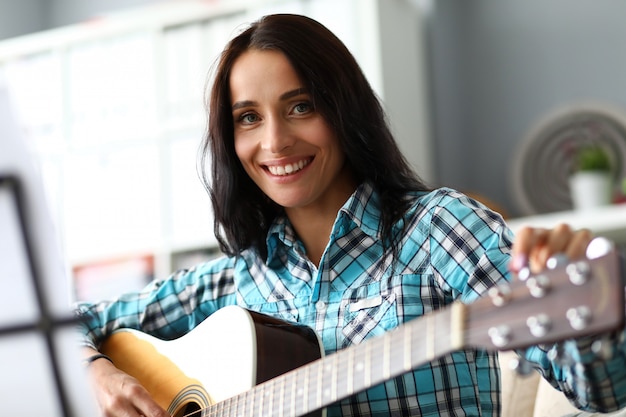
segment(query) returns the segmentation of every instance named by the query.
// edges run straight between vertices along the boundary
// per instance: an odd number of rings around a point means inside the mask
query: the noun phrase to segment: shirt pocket
[[[343,317],[343,324],[341,328],[341,347],[357,344],[368,338],[378,336],[398,326],[398,315],[395,307],[396,293],[380,282],[375,282],[349,291],[346,298],[342,300],[340,309]]]
[[[371,283],[347,290],[341,308],[343,323],[340,334],[340,342],[342,347],[362,342],[366,338],[377,336],[395,328],[403,322],[415,319],[440,308],[452,301],[448,299],[436,283],[432,274],[398,274],[383,280]]]
[[[454,300],[440,288],[433,275],[425,273],[423,274],[402,274],[391,277],[388,284],[389,290],[395,292],[396,296],[397,308],[398,315],[402,317],[402,321],[406,322],[439,309],[451,303]]]

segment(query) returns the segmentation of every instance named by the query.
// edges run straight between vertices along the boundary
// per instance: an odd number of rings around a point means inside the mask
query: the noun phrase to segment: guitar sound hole
[[[200,417],[202,414],[202,410],[200,406],[196,403],[190,402],[182,409],[180,413],[179,413],[174,417]]]

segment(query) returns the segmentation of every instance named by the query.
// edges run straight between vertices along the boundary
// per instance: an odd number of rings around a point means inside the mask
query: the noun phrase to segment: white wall
[[[570,103],[592,100],[609,102],[626,108],[626,56],[621,52],[626,35],[626,1],[618,0],[593,1],[585,0],[436,0],[431,24],[430,41],[435,122],[434,127],[439,182],[465,190],[477,191],[505,205],[512,215],[520,213],[511,192],[509,174],[517,145],[529,129],[547,114]]]
[[[0,0],[0,39],[4,39],[46,29],[47,27],[45,20],[45,0]]]
[[[66,25],[96,18],[100,15],[114,11],[159,2],[159,0],[48,0],[50,4],[50,9],[47,18],[47,23],[50,28]]]
[[[626,0],[593,1],[587,0],[413,0],[414,4],[427,4],[432,13],[429,25],[430,84],[433,110],[432,133],[434,137],[434,176],[437,185],[448,185],[462,190],[479,192],[500,203],[513,215],[520,214],[510,190],[509,174],[516,146],[530,128],[548,112],[573,101],[592,99],[603,100],[626,106],[626,56],[620,52],[626,35]],[[43,26],[52,27],[86,19],[125,6],[137,6],[158,0],[0,0],[0,38],[39,29]]]
[[[0,0],[0,40],[25,35],[35,32],[72,24],[96,18],[100,15],[119,10],[169,0]]]

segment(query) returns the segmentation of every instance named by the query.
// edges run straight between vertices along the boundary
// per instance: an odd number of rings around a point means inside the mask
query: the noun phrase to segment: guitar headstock
[[[573,261],[562,261],[552,260],[552,265],[541,273],[533,275],[526,270],[521,271],[509,285],[492,288],[486,296],[467,306],[464,345],[482,347],[491,350],[510,350],[537,344],[554,342],[586,335],[614,330],[624,325],[624,287],[619,254],[611,242],[603,238],[596,238],[590,245],[585,258]]]

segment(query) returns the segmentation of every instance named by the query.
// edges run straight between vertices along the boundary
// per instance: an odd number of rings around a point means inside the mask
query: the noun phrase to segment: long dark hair
[[[353,173],[359,183],[369,180],[381,195],[382,213],[382,236],[392,244],[391,228],[402,216],[410,203],[406,198],[406,191],[428,189],[411,168],[399,149],[390,131],[382,106],[353,56],[339,39],[323,25],[305,16],[279,14],[266,16],[255,22],[228,43],[219,60],[208,102],[208,130],[203,144],[201,166],[203,179],[211,197],[214,213],[214,228],[221,250],[231,256],[253,246],[262,254],[267,254],[266,241],[267,231],[275,217],[282,212],[282,208],[269,199],[248,176],[235,153],[234,132],[229,84],[231,68],[238,57],[248,49],[280,51],[286,56],[311,93],[315,108],[336,133]],[[210,159],[211,178],[206,177]]]

